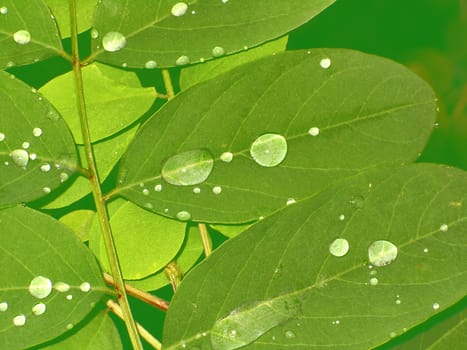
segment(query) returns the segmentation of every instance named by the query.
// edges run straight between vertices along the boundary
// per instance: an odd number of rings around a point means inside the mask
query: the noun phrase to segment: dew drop
[[[54,289],[57,290],[59,292],[65,293],[63,292],[68,292],[70,289],[71,288],[69,284],[62,282],[57,282],[56,284],[55,282]]]
[[[161,174],[163,179],[170,184],[181,186],[186,186],[199,184],[205,181],[209,176],[213,168],[214,162],[213,158],[207,150],[197,149],[199,150],[192,150],[177,154],[169,158],[165,163],[162,168]]]
[[[66,329],[69,330],[73,329],[74,327],[75,326],[71,323],[70,323],[66,325]]]
[[[184,55],[183,55],[178,58],[177,59],[175,63],[177,64],[175,65],[181,66],[186,65],[190,63],[190,60],[188,56]]]
[[[157,67],[157,65],[156,61],[152,60],[150,60],[145,63],[145,68],[149,69],[153,69]]]
[[[426,253],[428,253],[429,249],[428,251],[428,248],[424,248],[423,252]]]
[[[29,155],[27,151],[22,149],[15,149],[17,150],[13,150],[10,154],[10,156],[15,164],[20,167],[24,168],[27,166],[29,159]]]
[[[6,6],[2,6],[1,8],[0,6],[0,14],[4,15],[8,13],[8,8]]]
[[[189,212],[185,211],[181,211],[177,213],[176,216],[177,219],[183,221],[187,221],[191,219],[191,214]]]
[[[0,142],[4,141],[6,136],[5,135],[4,133],[0,133]]]
[[[285,332],[285,337],[289,339],[291,339],[296,338],[296,334],[292,331],[289,330]]]
[[[40,128],[35,128],[32,130],[33,136],[38,137],[40,137],[42,134],[42,129]]]
[[[23,142],[22,145],[23,150],[24,149],[28,149],[30,147],[30,143],[28,142]]]
[[[217,195],[218,193],[219,195],[222,191],[222,187],[220,186],[215,186],[214,188],[213,186],[212,192]]]
[[[402,304],[401,303],[401,300],[400,299],[396,299],[395,303],[398,305]]]
[[[41,299],[45,298],[50,295],[50,294],[52,290],[52,285],[51,280],[47,278],[42,276],[38,276],[34,278],[33,278],[29,286],[29,291],[31,295],[39,299]]]
[[[358,209],[362,209],[364,206],[364,197],[360,195],[355,195],[357,196],[353,196],[350,200],[350,204],[353,208]]]
[[[104,35],[104,36],[102,40],[102,44],[105,51],[112,52],[118,51],[125,47],[127,42],[125,36],[122,34],[118,32],[109,32]]]
[[[1,302],[0,305],[0,312],[6,312],[8,309],[8,303],[6,302]]]
[[[443,232],[447,232],[449,228],[447,224],[442,224],[439,229],[439,230]]]
[[[187,12],[188,6],[185,2],[178,2],[172,7],[171,11],[172,15],[177,17],[182,16]]]
[[[68,180],[69,176],[68,174],[63,172],[64,173],[60,173],[60,182],[62,183]]]
[[[221,46],[217,46],[212,49],[212,55],[215,57],[219,57],[224,55],[225,53],[225,52],[224,48],[220,47]]]
[[[201,191],[202,190],[198,187],[194,187],[196,188],[193,188],[193,193],[195,194],[199,194]]]
[[[73,298],[73,295],[69,294],[66,296],[67,301],[68,299],[70,302]]]
[[[282,135],[274,134],[268,133],[270,134],[264,134],[258,137],[252,144],[250,148],[250,153],[255,162],[262,166],[267,167],[273,167],[279,165],[285,158],[287,154],[287,141]]]
[[[228,2],[230,0],[222,0],[222,1],[224,4]]]
[[[24,315],[19,315],[13,318],[13,324],[16,326],[21,327],[19,326],[24,326],[26,322],[26,316]]]
[[[51,192],[51,188],[49,187],[44,187],[42,190],[43,192],[47,194]]]
[[[145,203],[144,206],[145,208],[149,209],[153,209],[154,208],[153,204],[148,202],[149,203]]]
[[[24,30],[20,30],[16,32],[15,32],[13,36],[14,41],[19,44],[24,45],[29,43],[31,39],[31,35],[28,31]]]
[[[392,243],[388,241],[384,240],[379,240],[374,242],[369,246],[368,251],[369,262],[373,265],[379,267],[388,265],[392,263],[396,259],[398,252],[397,247]]]
[[[290,198],[288,199],[287,200],[286,205],[288,206],[296,203],[296,200],[294,198]]]
[[[51,169],[51,165],[48,163],[46,163],[40,166],[40,170],[43,172],[49,172]]]
[[[233,153],[229,152],[225,152],[221,154],[220,159],[222,161],[228,163],[232,161],[233,159]]]
[[[331,60],[328,58],[324,58],[320,60],[320,66],[325,69],[328,69],[331,65]]]
[[[318,136],[320,132],[320,129],[317,127],[313,127],[308,130],[308,134],[312,136]]]
[[[374,286],[378,284],[379,281],[378,280],[376,277],[372,277],[374,278],[370,278],[370,285]]]
[[[438,310],[440,306],[438,303],[434,303],[432,306],[433,310]]]
[[[82,292],[89,292],[91,288],[91,286],[89,282],[85,282],[81,283],[79,287]]]
[[[161,192],[163,187],[162,186],[161,184],[158,184],[154,186],[154,191],[159,192]]]
[[[46,310],[46,305],[42,303],[40,303],[33,306],[32,311],[33,314],[37,316],[44,314]]]
[[[31,160],[35,160],[37,158],[37,154],[35,153],[30,153],[29,156],[30,161]]]
[[[343,214],[342,214],[339,216],[339,220],[342,221],[346,220],[345,219],[345,215]]]
[[[91,38],[93,39],[97,39],[99,37],[99,33],[97,29],[93,28],[91,31]]]
[[[151,193],[150,192],[149,190],[145,188],[145,190],[144,188],[142,192],[143,194],[143,195],[147,196]]]
[[[341,257],[347,254],[349,250],[349,244],[347,240],[342,238],[337,238],[330,244],[329,249],[330,253],[334,256],[339,257]]]

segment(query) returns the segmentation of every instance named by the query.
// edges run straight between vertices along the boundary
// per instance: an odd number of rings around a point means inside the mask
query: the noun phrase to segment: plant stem
[[[115,283],[115,288],[122,308],[123,318],[127,327],[130,339],[135,350],[143,350],[142,344],[138,334],[137,328],[131,312],[127,295],[124,287],[124,283],[112,234],[107,211],[102,197],[102,193],[91,142],[87,117],[81,68],[78,46],[76,7],[76,0],[69,0],[69,6],[72,40],[72,63],[75,79],[78,109],[82,134],[89,171],[89,180],[91,184],[94,200],[99,221],[101,226],[102,234],[106,249],[107,255]]]
[[[157,350],[161,350],[162,346],[160,342],[150,333],[143,327],[138,323],[136,325],[139,333],[148,343],[150,345],[155,349]],[[109,309],[120,318],[123,319],[122,311],[118,304],[116,303],[112,300],[108,300],[106,304]]]
[[[162,75],[164,83],[166,89],[166,93],[168,100],[170,100],[175,96],[173,87],[170,75],[170,73],[167,69],[163,69],[162,71]]]
[[[207,257],[212,253],[212,242],[209,233],[205,224],[199,222],[198,226],[200,233],[204,250],[206,258]]]

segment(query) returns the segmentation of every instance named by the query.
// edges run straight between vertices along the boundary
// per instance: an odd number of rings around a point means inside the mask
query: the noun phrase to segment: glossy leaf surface
[[[99,3],[94,21],[94,27],[99,35],[92,41],[92,48],[97,60],[115,65],[142,68],[167,67],[198,62],[240,51],[278,37],[306,22],[332,4],[335,0],[317,0],[313,1],[293,0],[284,1],[264,0],[250,1],[246,0],[226,1],[214,0],[177,2],[169,0],[160,0],[148,2],[143,0],[127,1],[104,0]]]
[[[65,38],[71,36],[70,30],[69,9],[69,4],[67,1],[59,0],[45,0],[55,17],[58,26],[60,30],[61,37]],[[77,8],[78,28],[78,33],[85,31],[91,28],[92,24],[92,20],[95,8],[97,4],[97,0],[79,0]]]
[[[169,102],[142,127],[122,160],[117,192],[141,206],[152,206],[151,210],[165,215],[198,221],[231,223],[253,221],[293,202],[316,193],[335,181],[355,174],[365,169],[389,163],[399,164],[415,160],[430,135],[435,118],[435,97],[430,87],[406,68],[389,60],[353,51],[338,49],[286,52],[242,66],[214,79],[190,88]],[[202,163],[195,160],[181,164],[174,170],[173,159],[197,151],[210,154],[215,164],[206,181],[192,186],[172,185],[174,174],[180,177],[179,183],[196,183],[193,178],[203,179],[210,164],[203,158]],[[170,164],[170,173],[164,174],[164,164]],[[150,190],[148,195],[143,194],[141,183]],[[182,181],[185,173],[190,181]]]
[[[466,268],[467,190],[467,174],[461,170],[426,164],[368,171],[305,201],[299,202],[254,225],[247,231],[224,244],[186,277],[171,303],[164,330],[165,349],[171,350],[186,346],[218,350],[235,349],[243,346],[247,349],[290,349],[294,348],[321,349],[367,349],[383,343],[441,311],[463,298],[467,290]],[[375,241],[384,241],[395,247],[396,255],[384,249],[378,252],[380,258],[392,256],[385,266],[373,266],[370,258],[375,252],[371,250]],[[346,240],[348,244],[345,254],[335,254],[334,244],[336,239]]]

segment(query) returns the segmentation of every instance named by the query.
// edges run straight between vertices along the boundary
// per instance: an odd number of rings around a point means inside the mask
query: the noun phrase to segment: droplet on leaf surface
[[[32,309],[32,313],[37,316],[44,314],[46,310],[46,305],[42,303],[40,303],[35,305],[34,305]]]
[[[224,55],[225,53],[225,52],[224,48],[220,47],[221,46],[217,46],[212,49],[212,55],[215,57],[219,57]]]
[[[230,152],[225,152],[221,154],[220,159],[222,161],[228,163],[232,161],[233,159],[233,154]]]
[[[320,66],[324,69],[328,69],[331,65],[331,60],[328,58],[324,58],[320,60]]]
[[[209,176],[213,168],[214,162],[212,155],[206,150],[198,149],[177,154],[169,158],[164,164],[161,171],[162,178],[167,182],[173,185],[182,186],[187,186],[199,184],[205,181]]]
[[[260,165],[266,167],[273,167],[279,165],[285,158],[287,154],[287,141],[283,136],[278,134],[268,133],[260,136],[253,142],[250,148],[250,153],[255,162]]]
[[[16,43],[23,45],[28,44],[31,40],[31,34],[26,30],[18,30],[18,31],[14,33],[13,38]]]
[[[156,61],[152,60],[150,60],[145,63],[145,68],[149,69],[153,69],[157,67],[157,65]]]
[[[188,6],[185,2],[178,2],[172,7],[171,11],[172,15],[177,17],[182,16],[187,12]]]
[[[181,221],[187,221],[191,219],[191,214],[189,212],[185,211],[181,211],[176,214],[176,218]]]
[[[13,324],[18,327],[23,326],[25,325],[26,321],[26,316],[24,315],[19,315],[13,318]]]
[[[190,60],[188,56],[184,55],[183,55],[178,58],[177,59],[175,63],[177,64],[175,65],[181,66],[186,65],[190,63]]]
[[[52,285],[51,280],[47,278],[42,276],[38,276],[34,278],[33,278],[29,286],[29,291],[31,295],[39,299],[41,299],[45,298],[50,295],[50,294],[52,290]]]
[[[1,302],[0,305],[0,312],[6,312],[8,309],[8,303],[6,302]]]
[[[347,254],[349,250],[349,244],[347,240],[342,238],[337,238],[330,244],[329,249],[330,253],[334,256],[339,257],[341,257]]]
[[[118,32],[109,32],[104,35],[104,36],[102,40],[102,44],[105,51],[112,52],[118,51],[125,47],[127,42],[125,36],[122,34]]]
[[[10,156],[15,164],[18,166],[23,168],[27,166],[29,159],[29,155],[27,151],[22,149],[15,149],[17,150],[13,150],[10,154]]]
[[[368,254],[369,262],[373,265],[379,267],[388,265],[392,263],[396,259],[398,254],[398,250],[396,246],[392,243],[388,241],[384,240],[379,240],[372,243],[371,244],[368,249]]]

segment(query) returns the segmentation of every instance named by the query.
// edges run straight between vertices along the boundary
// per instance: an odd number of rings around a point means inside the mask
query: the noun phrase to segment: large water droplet
[[[41,299],[45,298],[50,295],[50,294],[52,290],[52,285],[51,280],[47,278],[42,276],[38,276],[34,278],[33,278],[29,286],[29,291],[31,295],[39,299]]]
[[[125,47],[127,42],[125,36],[122,34],[118,32],[109,32],[104,35],[104,36],[102,40],[102,44],[105,51],[112,52],[118,51]]]
[[[18,327],[23,326],[25,325],[26,321],[26,316],[24,315],[19,315],[13,318],[13,324]]]
[[[285,138],[281,135],[269,133],[260,136],[253,142],[250,148],[250,153],[253,158],[255,162],[262,166],[267,167],[273,167],[279,165],[285,158],[287,154],[287,142]]]
[[[175,63],[177,64],[175,65],[181,66],[186,65],[190,63],[190,60],[188,56],[184,55],[183,55],[178,58],[177,59]]]
[[[220,47],[221,46],[217,46],[212,49],[212,55],[215,57],[219,57],[224,55],[225,53],[225,52],[224,48]]]
[[[79,287],[82,292],[89,292],[91,290],[91,286],[89,282],[84,282],[80,284],[80,287]]]
[[[320,66],[325,69],[328,69],[331,65],[331,60],[328,58],[324,58],[320,60]]]
[[[1,8],[0,6],[0,14],[4,15],[8,13],[8,8],[6,6],[2,6]]]
[[[31,35],[28,31],[24,30],[20,30],[16,32],[15,32],[13,36],[14,41],[19,44],[24,45],[29,43],[31,39]]]
[[[177,17],[182,16],[187,12],[188,6],[185,2],[178,2],[172,7],[171,11],[172,15]]]
[[[384,240],[379,240],[374,242],[369,246],[368,251],[369,262],[373,265],[379,267],[384,266],[390,264],[397,258],[398,250],[396,246],[392,243],[388,241]]]
[[[330,253],[334,256],[339,257],[341,257],[347,254],[349,250],[349,244],[347,240],[342,238],[337,238],[330,244],[329,249]]]
[[[27,166],[29,159],[29,155],[27,151],[22,149],[15,149],[17,150],[13,150],[10,154],[10,156],[15,164],[20,167],[24,168]]]
[[[181,186],[186,186],[199,184],[205,181],[209,176],[213,168],[214,162],[213,158],[207,150],[198,149],[177,154],[169,158],[162,167],[161,174],[164,180],[171,184]]]
[[[181,211],[177,213],[176,216],[177,219],[183,221],[187,221],[191,219],[191,214],[189,212],[185,211]]]
[[[8,309],[8,303],[6,302],[1,302],[0,305],[0,312],[6,312]]]
[[[33,314],[37,316],[44,314],[46,310],[46,305],[42,303],[40,303],[33,306],[32,311]]]

